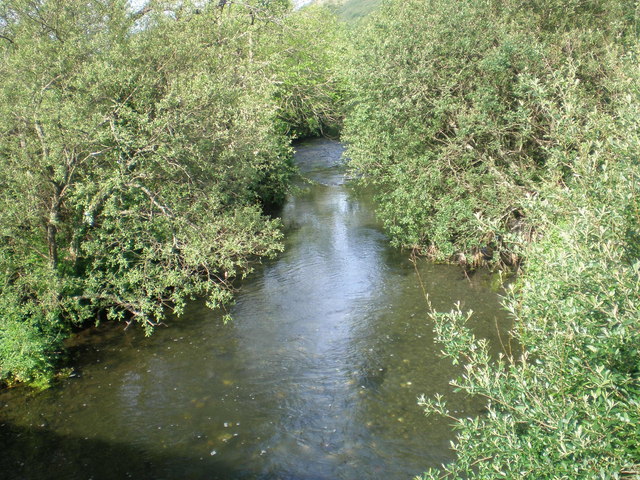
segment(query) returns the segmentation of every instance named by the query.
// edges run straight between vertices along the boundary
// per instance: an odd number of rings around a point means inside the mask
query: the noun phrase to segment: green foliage
[[[617,54],[610,39],[624,39],[631,27],[622,14],[633,7],[628,1],[608,2],[606,8],[558,3],[558,16],[525,2],[460,1],[389,1],[365,22],[363,30],[356,35],[350,71],[355,96],[343,131],[354,170],[378,190],[379,215],[395,243],[446,260],[457,254],[459,262],[473,262],[482,246],[491,245],[505,257],[516,248],[510,237],[532,227],[524,216],[523,199],[545,183],[563,181],[573,174],[571,161],[559,165],[549,161],[549,151],[562,146],[565,139],[557,136],[557,117],[563,115],[568,93],[577,99],[575,117],[592,108],[608,109],[609,100],[605,85],[608,73],[601,65]]]
[[[0,357],[3,361],[0,365],[0,378],[8,378],[18,382],[27,382],[36,387],[42,388],[48,385],[55,368],[54,361],[55,354],[62,348],[61,341],[64,337],[64,330],[57,320],[55,312],[45,312],[34,302],[22,302],[9,287],[5,287],[0,298],[0,339]]]
[[[522,2],[482,0],[462,2],[408,0],[386,2],[356,36],[350,71],[355,96],[345,123],[345,138],[354,170],[378,190],[379,214],[395,243],[439,258],[479,264],[483,245],[500,252],[493,261],[524,259],[524,269],[504,303],[515,319],[510,348],[496,359],[488,342],[477,338],[464,324],[471,314],[457,309],[448,314],[431,313],[444,355],[465,366],[463,375],[452,383],[461,391],[487,399],[487,414],[471,418],[458,418],[448,411],[443,396],[420,400],[426,411],[451,418],[457,431],[456,461],[426,474],[423,478],[567,478],[638,478],[640,474],[638,439],[640,420],[640,288],[638,167],[640,102],[636,2],[619,0]]]
[[[325,6],[335,12],[340,19],[347,21],[355,21],[367,16],[380,6],[382,0],[317,0],[312,3]]]
[[[276,69],[274,75],[278,78],[276,95],[280,108],[280,116],[285,132],[295,138],[332,134],[336,134],[341,127],[344,99],[346,95],[346,82],[341,71],[344,46],[346,42],[344,28],[327,8],[308,7],[292,13],[286,20],[281,41],[292,47],[288,50],[273,53],[271,58],[278,54],[282,59],[274,62]]]
[[[170,310],[180,313],[189,297],[206,296],[211,307],[221,306],[232,298],[231,279],[247,274],[256,258],[273,255],[282,249],[279,222],[262,215],[263,206],[283,202],[292,170],[289,132],[335,118],[333,85],[325,91],[317,79],[330,69],[327,56],[318,57],[320,44],[305,50],[304,21],[318,26],[321,16],[290,14],[288,2],[253,2],[220,9],[217,2],[196,6],[188,2],[152,2],[137,15],[127,10],[127,2],[73,1],[69,2],[10,0],[0,7],[0,218],[0,288],[0,329],[0,379],[39,382],[53,371],[60,340],[73,324],[81,324],[106,311],[108,318],[141,323],[149,334]],[[299,58],[310,59],[295,76],[288,70]],[[289,106],[291,98],[305,98],[305,108],[296,110]]]
[[[344,19],[353,21],[365,17],[379,7],[382,2],[381,0],[347,0],[340,5],[337,9],[337,14]]]
[[[592,170],[572,182],[569,188],[531,202],[530,206],[543,220],[544,237],[526,250],[527,271],[505,302],[515,318],[514,338],[525,350],[520,359],[507,356],[493,362],[486,343],[475,338],[464,326],[465,315],[458,311],[448,315],[434,315],[438,340],[444,344],[446,354],[465,364],[465,375],[455,383],[461,390],[487,398],[489,413],[479,418],[456,419],[458,460],[442,472],[432,471],[425,478],[629,478],[639,473],[640,457],[637,440],[640,421],[640,331],[637,324],[640,317],[640,258],[628,254],[638,248],[638,238],[628,236],[640,228],[637,189],[640,173],[635,156],[640,143],[635,119],[632,132],[624,131],[625,138],[613,136],[599,145],[602,149],[586,160]],[[445,404],[440,399],[422,400],[428,411],[448,415]]]
[[[637,445],[640,420],[640,261],[639,250],[640,212],[638,151],[640,147],[640,94],[636,52],[608,63],[612,79],[607,85],[611,100],[610,112],[591,110],[581,113],[579,99],[572,96],[569,78],[556,80],[566,91],[564,114],[556,117],[557,146],[549,150],[547,161],[556,164],[570,164],[574,175],[562,185],[547,184],[523,203],[525,214],[534,220],[539,232],[537,240],[522,247],[527,267],[504,302],[514,317],[513,344],[521,346],[522,355],[506,352],[496,359],[490,354],[487,342],[476,338],[464,323],[470,314],[455,310],[448,314],[433,313],[437,336],[446,356],[465,365],[464,375],[453,382],[459,390],[487,398],[487,414],[473,418],[453,418],[441,397],[420,400],[427,412],[450,416],[458,433],[456,445],[457,460],[440,471],[432,470],[422,478],[565,478],[570,479],[637,478],[640,474],[640,450]]]

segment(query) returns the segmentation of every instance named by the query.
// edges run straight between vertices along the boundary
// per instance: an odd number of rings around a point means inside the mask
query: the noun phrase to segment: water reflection
[[[83,333],[76,342],[81,355],[77,376],[48,392],[25,399],[17,392],[6,392],[0,396],[2,457],[0,472],[11,472],[7,478],[51,478],[51,457],[65,478],[147,478],[332,479],[403,479],[452,459],[448,446],[452,436],[445,420],[424,418],[416,403],[417,395],[449,391],[448,381],[458,373],[438,355],[413,265],[399,252],[390,248],[376,223],[365,194],[358,194],[345,181],[339,143],[317,140],[298,147],[297,158],[302,174],[312,182],[300,182],[300,192],[290,199],[281,214],[288,232],[286,251],[275,261],[264,265],[242,285],[231,323],[224,326],[218,313],[208,311],[200,304],[191,305],[186,316],[146,340],[138,331],[107,327]],[[478,312],[475,328],[480,335],[495,337],[496,316],[503,322],[496,295],[489,289],[486,275],[479,274],[470,281],[456,268],[420,262],[419,270],[435,305],[447,309],[458,299]],[[451,394],[450,406],[462,414],[475,414],[482,405]]]

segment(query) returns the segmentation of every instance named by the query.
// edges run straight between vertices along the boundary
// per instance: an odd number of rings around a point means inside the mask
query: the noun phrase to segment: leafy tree
[[[347,21],[356,21],[366,16],[380,6],[382,0],[316,0],[311,3],[311,5],[321,5],[335,12],[340,19]]]
[[[603,84],[608,72],[602,68],[611,39],[626,36],[632,27],[627,21],[634,6],[624,1],[586,7],[586,2],[549,4],[554,15],[530,3],[481,1],[459,2],[389,1],[366,21],[362,32],[356,35],[350,74],[355,94],[343,134],[354,169],[378,191],[379,214],[395,243],[444,260],[454,258],[463,263],[476,263],[482,259],[481,248],[489,246],[504,253],[492,258],[510,263],[515,245],[511,234],[531,231],[532,226],[525,221],[522,200],[545,182],[561,181],[572,176],[572,164],[549,164],[547,151],[556,147],[556,124],[548,106],[563,103],[563,93],[553,82],[558,72],[574,73],[583,97],[580,109],[605,108],[609,100]]]
[[[504,302],[514,317],[513,340],[523,354],[507,351],[498,360],[490,356],[488,342],[476,338],[464,324],[470,314],[455,310],[448,314],[433,313],[437,335],[448,357],[465,364],[465,374],[453,383],[461,390],[487,399],[487,414],[476,418],[453,418],[441,397],[420,400],[428,412],[451,417],[458,432],[456,446],[457,460],[440,471],[430,470],[423,478],[594,478],[637,478],[640,473],[640,452],[637,439],[640,420],[640,344],[640,286],[638,282],[640,263],[640,201],[636,192],[640,174],[636,157],[640,140],[637,118],[640,111],[637,64],[634,55],[620,73],[617,85],[610,85],[616,107],[614,116],[591,111],[578,130],[567,107],[561,133],[575,139],[571,149],[555,149],[554,160],[573,163],[580,172],[562,189],[549,187],[527,203],[527,214],[534,216],[543,236],[525,248],[526,270]],[[570,92],[572,88],[568,79],[557,79]]]
[[[423,478],[637,478],[640,474],[640,453],[637,440],[640,418],[639,283],[638,123],[640,103],[637,61],[637,4],[627,1],[523,2],[485,1],[451,2],[387,1],[357,36],[350,71],[356,96],[345,122],[345,137],[355,170],[378,190],[379,214],[396,243],[439,258],[477,264],[495,250],[494,261],[524,259],[524,268],[504,303],[514,317],[511,346],[497,359],[486,341],[478,338],[464,325],[470,314],[457,309],[447,314],[431,313],[444,354],[464,366],[464,375],[453,382],[459,390],[486,398],[487,414],[471,418],[457,418],[447,408],[444,397],[422,398],[425,411],[450,417],[457,431],[456,460],[440,469],[427,472]]]
[[[330,117],[326,105],[316,108],[311,104],[321,99],[320,89],[304,113],[290,113],[282,98],[292,98],[293,80],[284,77],[292,49],[304,56],[296,19],[288,19],[288,3],[256,1],[223,6],[215,2],[197,6],[188,2],[151,2],[137,13],[127,11],[127,1],[89,1],[9,0],[0,8],[0,186],[0,226],[3,239],[0,252],[0,378],[43,383],[54,370],[54,363],[71,325],[79,325],[106,311],[106,318],[141,323],[149,334],[170,310],[179,314],[189,298],[205,296],[213,308],[232,299],[232,278],[248,273],[255,258],[276,254],[282,247],[279,222],[262,215],[263,206],[283,201],[291,171],[289,140],[282,122],[313,123],[316,110],[322,119]],[[315,80],[317,72],[305,73]]]
[[[348,93],[347,81],[342,71],[346,40],[346,31],[329,10],[324,8],[308,7],[294,12],[286,18],[279,41],[271,43],[275,50],[269,57],[279,59],[273,62],[277,88],[275,95],[280,108],[279,115],[286,133],[296,138],[316,135],[331,134],[336,135],[342,126],[343,106]],[[289,46],[286,50],[276,47],[282,44]]]

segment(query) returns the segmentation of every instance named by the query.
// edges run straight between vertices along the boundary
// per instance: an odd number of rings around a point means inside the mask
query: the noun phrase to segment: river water
[[[435,307],[449,310],[457,300],[475,311],[474,331],[498,344],[497,325],[507,324],[489,275],[480,271],[468,279],[459,268],[420,262],[414,267],[405,254],[390,247],[373,215],[369,195],[348,184],[340,143],[319,139],[297,145],[296,160],[301,172],[300,189],[283,207],[282,218],[287,234],[286,251],[275,260],[264,264],[240,285],[231,323],[223,324],[222,315],[194,302],[184,317],[173,321],[147,339],[135,328],[124,331],[120,325],[107,325],[82,332],[73,342],[74,374],[50,390],[29,396],[17,389],[0,393],[0,479],[238,479],[327,480],[406,479],[453,459],[448,443],[454,438],[447,420],[425,417],[415,400],[421,394],[446,393],[452,412],[467,416],[481,413],[482,403],[451,392],[448,381],[461,373],[438,355],[418,278],[419,273]]]

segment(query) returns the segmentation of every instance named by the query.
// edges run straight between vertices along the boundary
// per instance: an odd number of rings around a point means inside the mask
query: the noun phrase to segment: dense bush
[[[426,411],[450,417],[457,429],[456,460],[442,469],[429,471],[423,478],[567,478],[639,478],[640,372],[640,269],[639,130],[640,108],[636,4],[625,0],[517,2],[478,0],[462,2],[408,0],[387,2],[356,37],[357,46],[350,65],[355,97],[344,131],[354,169],[378,191],[379,213],[395,243],[438,258],[472,262],[497,250],[494,261],[524,259],[524,268],[504,302],[514,319],[512,338],[499,359],[490,354],[496,349],[464,327],[470,314],[457,310],[447,314],[431,313],[444,354],[464,366],[464,375],[453,382],[460,390],[487,399],[487,413],[474,418],[458,418],[448,411],[444,397],[422,398]]]
[[[290,136],[297,138],[324,135],[338,135],[342,122],[344,101],[347,94],[341,62],[346,42],[344,29],[327,9],[314,7],[306,7],[287,16],[281,38],[272,44],[272,52],[269,58],[273,62],[274,70],[279,117],[285,132]],[[282,50],[282,43],[290,47]]]
[[[281,250],[279,223],[263,215],[262,206],[283,201],[291,172],[289,131],[305,124],[308,131],[337,118],[330,111],[334,85],[317,86],[318,71],[330,71],[322,56],[293,79],[288,70],[293,54],[315,56],[323,44],[319,40],[306,52],[310,32],[299,27],[297,22],[318,23],[322,13],[290,14],[288,2],[247,2],[232,9],[213,3],[151,2],[141,12],[130,12],[126,1],[48,1],[9,0],[0,6],[0,278],[0,379],[42,382],[54,369],[54,363],[69,329],[106,312],[107,318],[141,323],[148,332],[171,310],[180,313],[187,299],[205,295],[213,308],[231,299],[231,279],[250,271],[252,260]],[[308,102],[303,110],[292,110],[288,105],[301,96]]]
[[[546,188],[527,202],[526,213],[534,217],[543,237],[525,248],[526,270],[504,303],[514,316],[513,340],[524,350],[521,356],[508,352],[497,361],[491,358],[487,343],[478,339],[463,325],[468,315],[456,310],[449,314],[434,314],[438,338],[448,356],[465,364],[465,375],[454,382],[461,390],[487,398],[487,414],[478,418],[456,419],[458,460],[441,471],[432,471],[424,478],[638,478],[640,474],[640,452],[638,441],[640,418],[640,226],[639,167],[637,156],[640,146],[640,93],[636,57],[629,61],[635,71],[628,77],[623,73],[616,104],[616,118],[592,112],[576,136],[577,126],[565,116],[564,133],[577,138],[572,150],[555,150],[554,161],[574,163],[578,172],[563,188]],[[428,412],[449,415],[442,399],[421,399]]]
[[[624,21],[634,12],[632,2],[608,2],[587,8],[580,2],[545,2],[545,6],[519,2],[479,1],[457,2],[435,1],[387,2],[355,37],[356,46],[350,68],[355,95],[344,133],[353,168],[378,190],[379,214],[395,243],[445,260],[457,256],[461,262],[473,262],[482,246],[506,252],[493,258],[509,261],[514,247],[510,234],[532,230],[524,215],[523,199],[546,183],[563,181],[573,175],[572,163],[555,164],[549,160],[549,151],[567,139],[557,136],[556,110],[564,104],[564,85],[555,80],[569,75],[582,101],[576,105],[576,117],[593,108],[608,109],[609,99],[604,83],[609,73],[603,66],[611,53],[608,45],[625,37],[632,26]]]
[[[314,0],[312,4],[319,4],[328,8],[334,12],[341,19],[345,21],[356,21],[365,17],[381,5],[381,0]]]

